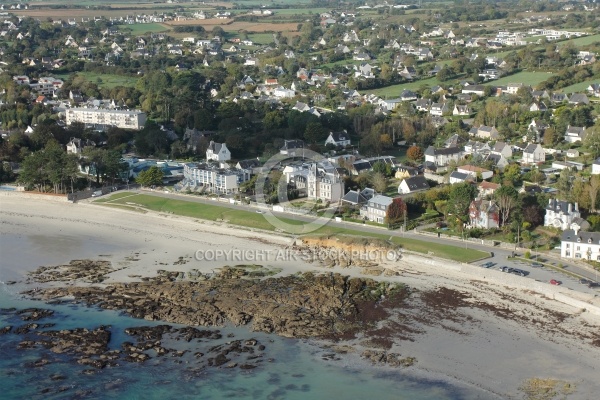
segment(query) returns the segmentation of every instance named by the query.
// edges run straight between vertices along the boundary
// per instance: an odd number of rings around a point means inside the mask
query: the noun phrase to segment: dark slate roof
[[[429,146],[426,150],[424,154],[427,155],[447,155],[456,154],[461,152],[461,149],[458,147],[436,148],[432,147],[434,146]]]
[[[212,140],[209,144],[208,149],[211,150],[216,154],[220,152],[221,148],[224,145],[221,143],[216,143],[213,141]]]
[[[431,188],[430,187],[426,180],[423,176],[413,176],[415,177],[411,177],[404,180],[406,183],[411,192],[413,191],[424,190]]]
[[[238,163],[242,169],[247,169],[254,168],[260,166],[260,161],[256,159],[250,159],[246,160],[242,160],[238,162]]]
[[[464,181],[468,179],[469,175],[457,171],[453,171],[450,175],[450,178],[460,179],[460,180]]]
[[[360,193],[357,191],[351,190],[343,196],[342,201],[345,202],[355,205],[360,204],[364,204],[369,200],[366,198]]]
[[[561,201],[556,199],[550,199],[548,204],[546,208],[546,210],[552,210],[556,212],[560,211],[564,213],[568,213],[568,208],[569,202],[565,201]],[[572,205],[572,209],[574,208]]]
[[[587,232],[579,231],[576,235],[574,230],[569,229],[564,231],[561,237],[561,241],[571,242],[592,243],[596,244],[600,244],[600,232]]]
[[[338,132],[332,132],[330,133],[332,137],[335,142],[345,141],[350,139],[348,133],[345,131],[340,131]]]
[[[282,146],[281,150],[287,150],[299,148],[304,148],[304,142],[301,140],[285,140],[283,147]]]

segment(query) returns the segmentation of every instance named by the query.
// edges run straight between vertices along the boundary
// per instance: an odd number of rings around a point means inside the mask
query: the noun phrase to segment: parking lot
[[[531,263],[517,259],[501,259],[497,256],[492,259],[483,260],[475,265],[481,266],[487,263],[494,263],[489,269],[499,270],[503,267],[514,268],[525,271],[527,273],[526,277],[538,281],[550,284],[551,280],[559,281],[562,286],[581,292],[600,295],[600,287],[590,288],[585,284],[580,283],[579,278],[572,277],[572,276],[542,265],[543,266],[535,267],[531,264],[536,262],[533,259]]]

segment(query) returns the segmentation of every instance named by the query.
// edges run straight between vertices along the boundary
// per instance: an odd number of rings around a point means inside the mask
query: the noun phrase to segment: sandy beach
[[[524,398],[519,389],[527,379],[538,378],[561,380],[574,388],[567,399],[589,399],[597,397],[597,378],[600,373],[600,316],[578,305],[576,301],[587,302],[590,308],[598,306],[598,299],[566,293],[576,300],[570,304],[559,300],[562,293],[546,284],[536,284],[529,288],[520,280],[502,282],[493,272],[408,254],[400,260],[381,264],[399,274],[373,278],[404,283],[417,293],[429,293],[411,301],[410,306],[392,315],[394,324],[381,324],[383,328],[399,333],[390,350],[416,358],[417,364],[407,370],[417,374],[426,373],[458,380],[487,390],[501,398]],[[285,256],[294,243],[294,238],[166,214],[135,212],[84,202],[76,204],[41,198],[30,198],[13,194],[0,194],[0,253],[11,252],[2,235],[18,235],[20,239],[32,241],[31,251],[48,251],[50,263],[60,258],[67,260],[83,257],[111,261],[114,270],[103,283],[136,281],[144,277],[155,276],[158,270],[211,272],[226,265],[254,263],[267,266],[283,276],[307,271],[335,272],[356,277],[365,277],[360,268],[325,267],[301,258],[291,259]],[[36,267],[24,261],[23,271],[0,270],[0,280],[5,281]],[[73,253],[52,254],[52,246],[57,240],[73,244]],[[359,338],[345,344],[357,348],[364,348],[364,341]],[[348,361],[361,352],[347,355]],[[250,254],[255,254],[255,260],[246,260]],[[448,299],[447,308],[438,305]]]

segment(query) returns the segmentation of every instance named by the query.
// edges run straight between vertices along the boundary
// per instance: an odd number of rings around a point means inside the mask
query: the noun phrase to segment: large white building
[[[294,165],[289,165],[285,167],[283,172],[286,177],[287,183],[292,184],[300,191],[306,194],[307,198],[327,202],[338,202],[344,195],[345,189],[343,180],[335,168],[328,162],[320,163],[301,163]]]
[[[74,122],[79,122],[83,123],[88,127],[102,130],[108,127],[113,126],[124,129],[140,130],[143,129],[146,122],[146,115],[143,111],[135,110],[130,111],[126,110],[96,109],[92,108],[71,108],[66,110],[66,124],[70,125]]]
[[[575,222],[581,224],[581,214],[578,209],[578,203],[572,203],[555,199],[549,199],[544,219],[544,226],[553,227],[563,230],[567,230],[573,228],[572,224]]]
[[[571,229],[564,231],[561,237],[561,257],[566,258],[584,259],[596,261],[600,261],[600,232],[584,232]]]
[[[229,161],[231,158],[231,154],[227,147],[225,143],[215,143],[214,141],[210,141],[209,145],[206,151],[206,161],[215,161],[220,162]]]
[[[212,193],[227,194],[235,193],[239,191],[239,185],[244,182],[250,180],[251,174],[249,170],[231,169],[221,168],[216,165],[201,163],[189,163],[184,165],[184,178],[183,185],[191,188],[198,189],[203,189]]]

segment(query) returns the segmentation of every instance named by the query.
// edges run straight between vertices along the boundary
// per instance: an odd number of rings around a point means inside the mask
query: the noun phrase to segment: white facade
[[[88,126],[100,127],[113,126],[124,129],[128,129],[139,130],[143,129],[146,122],[146,113],[136,110],[131,111],[121,110],[98,109],[86,108],[71,108],[66,111],[66,124],[70,125],[74,122],[81,122]]]
[[[209,192],[225,194],[229,194],[237,192],[240,184],[250,179],[250,174],[247,170],[227,169],[223,169],[212,165],[204,164],[189,163],[184,165],[184,184],[193,188],[204,188]]]
[[[216,143],[213,141],[211,141],[206,151],[206,160],[209,161],[225,162],[231,159],[231,154],[227,147],[225,143]]]
[[[393,199],[389,197],[381,195],[376,195],[368,201],[366,206],[362,207],[360,211],[360,215],[370,221],[380,223],[384,223],[387,214],[387,210],[389,206],[393,201]]]
[[[554,199],[550,199],[546,209],[546,213],[544,219],[544,226],[559,228],[559,229],[564,230],[570,229],[572,224],[576,218],[581,218],[581,215],[578,209],[578,203],[571,203]]]
[[[597,158],[592,165],[592,174],[600,174],[600,158]]]
[[[600,233],[596,232],[581,232],[577,230],[572,230],[570,229],[563,232],[561,239],[561,257],[565,258],[584,259],[596,261],[600,261]]]

